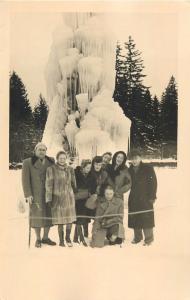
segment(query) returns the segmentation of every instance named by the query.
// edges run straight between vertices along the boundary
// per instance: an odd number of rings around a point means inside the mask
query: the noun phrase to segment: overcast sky
[[[177,79],[177,41],[178,37],[177,26],[177,14],[159,13],[154,14],[146,13],[139,14],[115,14],[109,15],[113,29],[119,40],[127,40],[129,35],[132,35],[136,43],[137,47],[142,53],[142,57],[144,61],[145,68],[144,72],[147,76],[144,82],[151,87],[152,95],[156,94],[160,97],[168,82],[171,75],[174,75]],[[11,70],[15,70],[22,79],[27,89],[31,103],[34,104],[38,98],[38,96],[41,92],[46,97],[46,91],[44,77],[44,68],[46,64],[52,41],[52,32],[61,19],[61,15],[53,13],[25,13],[12,15],[11,23],[11,62]]]

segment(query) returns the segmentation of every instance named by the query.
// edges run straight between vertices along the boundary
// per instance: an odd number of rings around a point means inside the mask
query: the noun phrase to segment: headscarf
[[[123,151],[117,151],[113,156],[112,163],[111,167],[109,171],[109,174],[112,180],[115,180],[115,177],[119,175],[121,170],[123,170],[125,167],[127,159],[127,156],[125,152]],[[124,159],[121,165],[119,166],[117,167],[119,168],[115,169],[116,163],[116,157],[119,155],[117,154],[122,154],[124,158]]]

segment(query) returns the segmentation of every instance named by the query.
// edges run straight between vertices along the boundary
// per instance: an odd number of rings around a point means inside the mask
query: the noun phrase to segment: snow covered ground
[[[130,242],[133,236],[132,231],[127,228],[127,208],[125,217],[126,241],[121,249],[119,246],[107,246],[102,249],[85,248],[79,245],[72,248],[51,247],[45,246],[38,250],[33,246],[35,239],[33,231],[32,233],[31,249],[28,249],[28,223],[27,214],[19,214],[17,208],[18,199],[22,196],[20,177],[22,171],[9,171],[10,183],[4,204],[5,215],[1,220],[1,243],[0,254],[2,259],[0,268],[1,278],[0,299],[13,300],[17,299],[21,300],[30,299],[36,300],[40,299],[53,300],[116,300],[120,299],[137,300],[190,300],[190,294],[188,273],[190,261],[186,242],[184,238],[184,230],[190,231],[187,226],[183,203],[180,197],[180,188],[178,182],[177,169],[161,168],[155,168],[158,179],[158,197],[155,207],[156,224],[155,233],[155,243],[149,247],[144,247],[140,244],[133,246]],[[49,235],[53,240],[58,241],[57,230],[54,226]],[[189,242],[189,236],[185,237]]]

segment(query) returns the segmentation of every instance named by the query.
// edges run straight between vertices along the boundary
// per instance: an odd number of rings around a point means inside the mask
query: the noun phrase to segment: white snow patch
[[[125,215],[126,241],[122,248],[108,246],[102,249],[94,249],[76,246],[72,248],[51,247],[45,246],[40,249],[34,247],[35,238],[33,231],[30,251],[27,246],[28,238],[28,226],[27,213],[21,216],[17,210],[18,199],[22,198],[21,179],[21,171],[9,171],[11,186],[3,200],[4,204],[3,208],[5,217],[1,219],[2,225],[1,240],[2,244],[0,249],[1,257],[1,298],[9,300],[17,299],[22,300],[29,298],[39,300],[63,300],[84,299],[95,300],[99,299],[110,300],[124,299],[137,300],[159,300],[163,299],[170,300],[189,300],[189,247],[185,248],[183,231],[187,227],[185,211],[180,196],[180,189],[178,183],[177,169],[161,168],[155,168],[158,179],[158,197],[155,207],[156,224],[155,231],[155,243],[149,247],[144,247],[140,244],[135,246],[130,243],[133,236],[132,230],[127,228],[127,209]],[[49,235],[52,239],[58,242],[57,227],[53,227]]]

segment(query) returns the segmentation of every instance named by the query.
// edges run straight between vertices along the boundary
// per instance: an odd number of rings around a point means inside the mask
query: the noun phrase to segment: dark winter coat
[[[105,185],[108,183],[108,176],[107,172],[102,169],[98,172],[94,171],[96,170],[91,170],[90,174],[89,175],[89,193],[92,195],[97,194],[97,196],[103,196],[103,193]],[[88,209],[88,215],[94,217],[96,213],[96,209]],[[98,202],[98,199],[97,200]]]
[[[141,163],[137,172],[135,174],[134,168],[131,164],[129,171],[131,176],[132,182],[132,186],[130,191],[128,204],[129,212],[130,213],[147,210],[153,210],[153,203],[156,198],[157,186],[157,181],[155,172],[152,166],[147,164]],[[128,215],[128,224],[129,228],[151,228],[155,226],[154,217],[154,211],[140,214]]]
[[[45,198],[45,189],[46,171],[48,167],[54,164],[54,159],[46,156],[44,164],[36,157],[34,157],[23,160],[22,175],[22,184],[25,198],[30,197],[28,196],[33,196],[33,202],[30,206],[30,209],[31,227],[44,227],[52,225],[51,218],[51,211],[46,203]]]
[[[89,188],[90,194],[97,194],[101,196],[103,196],[103,188],[106,184],[108,180],[108,173],[104,170],[102,169],[98,172],[94,171],[94,170],[90,172],[89,177]]]
[[[131,187],[131,177],[129,173],[128,168],[126,165],[127,157],[126,153],[122,151],[119,151],[115,153],[112,160],[112,165],[109,165],[109,168],[107,168],[109,177],[108,182],[110,184],[115,187],[115,195],[123,199],[123,197],[124,193],[128,192]],[[116,166],[116,158],[119,153],[123,154],[124,158],[123,162],[117,169]]]
[[[80,166],[77,166],[75,170],[76,186],[77,188],[75,194],[75,199],[76,215],[79,216],[87,216],[89,215],[89,211],[85,206],[86,200],[88,199],[89,195],[89,174],[85,175],[87,176],[84,175]],[[81,217],[77,217],[77,219],[76,223],[79,224],[85,224],[91,221],[90,220],[89,218]]]
[[[102,169],[108,173],[108,175],[111,169],[111,166],[113,165],[110,164],[104,164],[106,165],[102,165]]]

